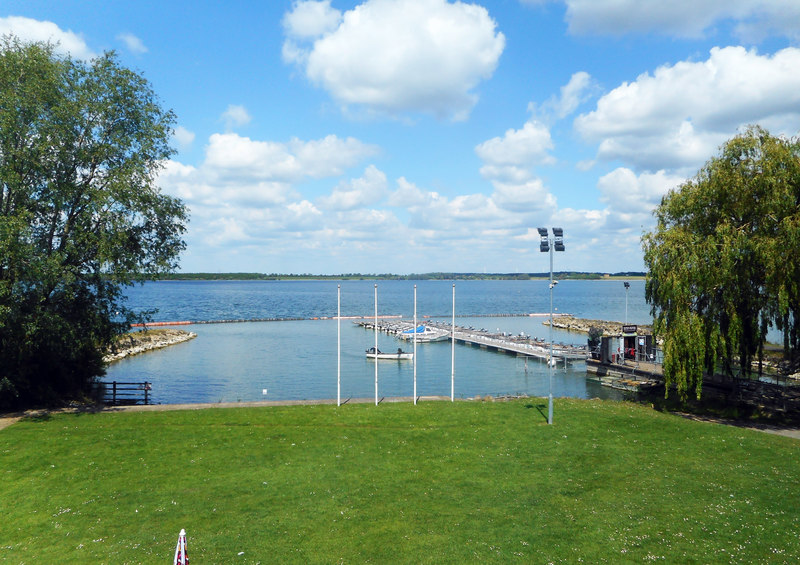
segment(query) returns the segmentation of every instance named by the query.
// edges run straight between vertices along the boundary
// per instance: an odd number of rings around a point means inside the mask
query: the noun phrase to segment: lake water
[[[341,285],[341,316],[372,316],[376,283],[379,315],[394,315],[413,320],[415,284],[417,288],[417,316],[449,321],[452,315],[453,283],[446,281],[192,281],[160,281],[129,289],[129,305],[136,310],[158,309],[153,321],[213,321],[237,319],[298,318],[302,320],[209,324],[201,323],[181,327],[199,334],[195,340],[123,360],[109,366],[105,381],[152,381],[154,403],[166,403],[271,400],[336,399],[337,388],[337,285]],[[544,318],[521,315],[550,312],[550,295],[547,281],[457,281],[455,287],[456,324],[516,334],[521,333],[548,339],[548,327],[541,324]],[[545,363],[456,344],[455,353],[455,396],[522,394],[548,396],[548,369]],[[622,281],[562,281],[554,290],[554,311],[585,318],[626,321],[626,294]],[[374,333],[356,326],[350,319],[341,321],[341,398],[374,398],[375,361],[365,359],[364,350],[374,344]],[[417,345],[417,394],[450,396],[451,348],[449,341]],[[554,370],[553,396],[618,398],[620,393],[586,380],[585,364],[580,362]],[[378,367],[380,397],[413,396],[413,362],[380,361]],[[633,280],[627,295],[627,322],[641,324],[650,323],[649,308],[644,301],[644,281]],[[584,345],[585,334],[553,330],[554,342]],[[378,346],[386,351],[411,348],[411,344],[380,333]]]

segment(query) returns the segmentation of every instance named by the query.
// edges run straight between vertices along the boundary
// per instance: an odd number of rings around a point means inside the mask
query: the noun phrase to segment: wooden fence
[[[152,383],[146,381],[142,382],[127,382],[113,381],[109,382],[101,381],[98,384],[97,396],[98,400],[106,404],[115,405],[150,404],[151,398]]]

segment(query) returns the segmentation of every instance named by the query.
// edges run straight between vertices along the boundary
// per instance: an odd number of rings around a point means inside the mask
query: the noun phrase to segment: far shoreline
[[[147,282],[228,281],[232,282],[241,281],[386,281],[391,280],[424,281],[464,281],[487,280],[510,281],[546,281],[550,279],[550,273],[432,273],[401,275],[393,274],[342,274],[332,275],[310,274],[219,273],[200,272],[196,273],[181,273],[165,274],[158,278],[148,280]],[[647,280],[647,272],[624,272],[610,273],[561,271],[553,273],[553,278],[560,281],[578,280],[583,281]]]

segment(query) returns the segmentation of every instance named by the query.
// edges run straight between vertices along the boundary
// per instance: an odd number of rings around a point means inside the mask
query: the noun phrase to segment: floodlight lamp
[[[555,237],[563,237],[563,229],[559,227],[555,227],[551,229]]]
[[[542,238],[547,237],[548,233],[548,232],[547,228],[539,227],[538,230],[539,234]]]
[[[624,286],[626,290],[629,289],[630,285],[630,283],[626,281],[624,282]]]
[[[563,242],[563,240],[557,239],[556,239],[554,243],[554,247],[555,251],[560,252],[558,251],[562,252],[565,251],[565,246]]]
[[[544,239],[543,240],[540,244],[540,252],[549,252],[550,249],[549,242]]]

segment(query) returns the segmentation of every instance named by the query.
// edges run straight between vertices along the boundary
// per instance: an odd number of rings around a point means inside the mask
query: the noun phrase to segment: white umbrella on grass
[[[188,565],[189,561],[188,559],[186,545],[186,534],[184,529],[182,529],[179,534],[179,536],[175,552],[174,563],[173,565]]]

